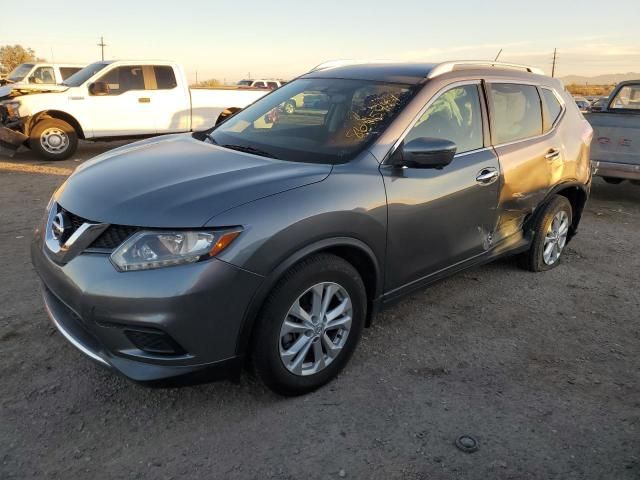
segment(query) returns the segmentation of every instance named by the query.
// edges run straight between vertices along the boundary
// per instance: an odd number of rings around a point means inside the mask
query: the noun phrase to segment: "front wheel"
[[[76,132],[72,126],[63,120],[54,118],[47,118],[39,120],[31,130],[29,138],[29,147],[43,157],[52,160],[63,160],[68,158],[75,153],[78,143],[78,137]]]
[[[521,267],[534,272],[548,270],[557,266],[568,239],[569,229],[572,223],[572,208],[568,198],[555,194],[539,213],[535,222],[533,239],[530,250],[520,255]]]
[[[315,390],[335,377],[345,366],[355,349],[365,322],[367,299],[364,284],[356,269],[342,258],[328,254],[318,254],[306,259],[287,272],[274,288],[265,304],[253,336],[252,360],[254,369],[260,379],[272,390],[283,395],[299,395]]]

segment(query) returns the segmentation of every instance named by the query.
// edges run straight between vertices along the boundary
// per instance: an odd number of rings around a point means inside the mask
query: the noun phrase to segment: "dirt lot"
[[[640,470],[640,187],[629,185],[612,186],[596,180],[579,235],[568,248],[561,267],[540,275],[521,271],[509,260],[465,272],[409,297],[383,313],[366,333],[350,365],[335,382],[313,394],[292,400],[276,397],[246,374],[239,385],[224,382],[176,389],[151,389],[133,384],[93,364],[64,340],[47,321],[28,253],[31,233],[55,187],[79,161],[114,145],[82,146],[76,159],[58,163],[34,161],[27,151],[10,160],[0,160],[0,403],[0,479],[136,479],[239,478],[514,479],[639,479]],[[461,434],[475,435],[481,447],[471,455],[457,450],[453,440]]]

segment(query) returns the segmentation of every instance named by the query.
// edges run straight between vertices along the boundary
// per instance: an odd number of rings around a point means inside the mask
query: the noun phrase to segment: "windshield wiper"
[[[248,146],[239,145],[231,144],[223,144],[222,147],[247,153],[249,153],[269,158],[278,159],[277,157],[270,153],[263,150]]]

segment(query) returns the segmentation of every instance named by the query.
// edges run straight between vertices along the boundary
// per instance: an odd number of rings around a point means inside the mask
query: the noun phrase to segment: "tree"
[[[208,79],[210,80],[201,81],[194,85],[191,86],[196,87],[201,87],[206,88],[221,86],[222,84],[223,83],[216,79]]]
[[[20,45],[7,45],[0,47],[0,64],[4,65],[9,72],[22,63],[31,62],[42,61],[42,59],[37,58],[34,50],[30,48],[25,48]]]

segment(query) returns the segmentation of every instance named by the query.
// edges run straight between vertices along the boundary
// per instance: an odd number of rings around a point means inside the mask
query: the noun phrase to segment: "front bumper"
[[[237,375],[240,363],[236,351],[237,341],[247,305],[262,280],[260,276],[215,259],[188,265],[136,272],[117,272],[105,254],[80,254],[65,265],[57,265],[46,253],[40,235],[37,231],[31,251],[33,264],[44,285],[43,292],[45,306],[53,324],[67,340],[97,363],[114,370],[135,381],[150,382],[188,376],[201,372],[214,370],[229,377]],[[129,334],[132,330],[162,332],[181,347],[179,351],[169,354],[144,351],[134,342]]]
[[[640,164],[627,164],[592,160],[592,166],[593,174],[602,177],[608,177],[632,180],[640,180]]]

